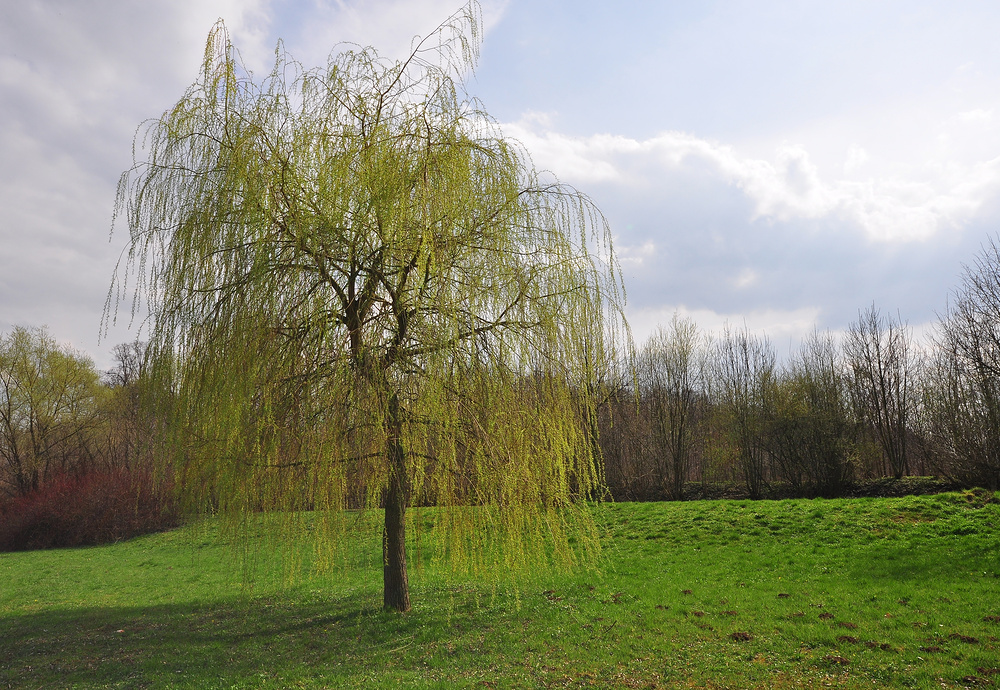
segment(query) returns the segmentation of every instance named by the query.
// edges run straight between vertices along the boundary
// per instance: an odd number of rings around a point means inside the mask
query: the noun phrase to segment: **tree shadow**
[[[280,687],[302,683],[338,684],[371,675],[373,669],[413,674],[415,653],[426,654],[428,645],[434,650],[453,624],[445,606],[419,608],[406,615],[382,612],[374,596],[335,598],[297,598],[286,594],[263,598],[245,598],[221,603],[160,605],[147,607],[97,607],[37,612],[0,618],[0,687],[158,687],[162,686],[225,687],[240,685]],[[400,649],[411,648],[409,654],[397,654]],[[474,607],[461,615],[475,614]]]

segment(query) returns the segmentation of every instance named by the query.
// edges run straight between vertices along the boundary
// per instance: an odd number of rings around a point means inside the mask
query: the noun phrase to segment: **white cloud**
[[[993,110],[977,108],[972,110],[960,113],[957,117],[958,120],[965,123],[990,123],[993,119]]]
[[[550,170],[566,181],[582,184],[608,182],[654,189],[663,173],[686,170],[695,175],[706,166],[724,182],[743,191],[755,210],[750,220],[796,221],[830,218],[849,221],[862,229],[871,240],[886,242],[920,241],[971,219],[984,202],[1000,191],[1000,158],[970,163],[928,164],[907,176],[891,175],[861,179],[825,179],[804,148],[788,144],[777,147],[772,160],[742,156],[734,147],[681,132],[669,131],[645,140],[602,134],[576,138],[554,131],[536,117],[504,125],[504,131],[523,142],[539,166]],[[845,172],[856,172],[869,160],[869,154],[858,145],[849,149]]]
[[[655,244],[651,241],[644,242],[641,246],[619,244],[616,236],[614,248],[615,254],[621,264],[627,264],[640,265],[644,264],[646,260],[655,256],[657,248]]]
[[[755,285],[758,281],[759,276],[757,272],[750,268],[746,268],[737,275],[733,283],[736,288],[742,290]]]
[[[550,115],[529,113],[516,123],[502,125],[505,134],[518,140],[525,146],[538,167],[552,172],[561,178],[582,184],[620,179],[623,173],[612,158],[616,154],[636,151],[642,148],[639,143],[625,137],[599,135],[583,138],[570,137],[548,130],[551,123]]]
[[[844,165],[844,173],[849,174],[855,172],[862,168],[869,159],[869,154],[864,148],[856,144],[853,144],[849,147]]]
[[[635,342],[640,345],[662,324],[669,323],[674,313],[694,321],[701,331],[719,336],[727,326],[738,329],[745,327],[759,336],[766,336],[774,346],[778,355],[782,357],[796,350],[803,339],[814,331],[822,310],[817,307],[808,307],[791,310],[769,309],[759,309],[736,313],[722,313],[705,309],[690,309],[682,305],[665,305],[653,308],[626,310]]]

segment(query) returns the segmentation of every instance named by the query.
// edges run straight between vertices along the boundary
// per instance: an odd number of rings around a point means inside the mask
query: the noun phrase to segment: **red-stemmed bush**
[[[156,481],[149,471],[138,469],[93,470],[82,475],[60,474],[34,491],[0,504],[0,551],[10,551],[93,545],[115,542],[143,534],[165,530],[177,524],[178,516],[169,488]]]

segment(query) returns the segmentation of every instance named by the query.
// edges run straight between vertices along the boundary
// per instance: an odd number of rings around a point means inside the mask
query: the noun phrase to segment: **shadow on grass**
[[[367,677],[390,682],[394,669],[406,677],[434,666],[435,648],[453,621],[438,609],[400,614],[385,613],[373,606],[359,609],[359,597],[310,601],[281,596],[207,605],[192,604],[126,608],[84,608],[23,614],[0,619],[0,687],[52,687],[79,686],[144,687],[180,686],[201,687],[261,686],[284,687],[299,684],[360,683]],[[474,663],[474,659],[453,659],[451,664]],[[475,611],[462,611],[462,617],[475,616]],[[454,650],[443,650],[445,658]]]

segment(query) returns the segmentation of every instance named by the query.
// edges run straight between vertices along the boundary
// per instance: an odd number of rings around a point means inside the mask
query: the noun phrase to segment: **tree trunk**
[[[394,477],[391,481],[386,497],[385,508],[385,525],[383,538],[384,586],[384,609],[404,612],[410,609],[405,547],[405,518],[406,504],[403,491],[399,481]]]
[[[405,459],[405,453],[401,439],[402,426],[398,399],[394,394],[390,401],[389,417],[390,431],[387,459],[390,465],[389,485],[385,498],[385,517],[383,537],[384,593],[384,609],[404,612],[410,609],[406,560],[405,537],[405,517],[409,496],[409,485]]]

